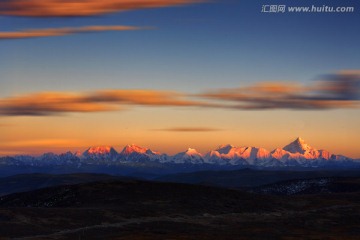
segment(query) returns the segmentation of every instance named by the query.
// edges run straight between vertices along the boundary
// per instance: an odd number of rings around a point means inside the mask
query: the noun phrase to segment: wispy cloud
[[[20,96],[4,98],[0,99],[0,115],[5,116],[42,116],[75,112],[93,112],[112,111],[126,109],[132,106],[175,107],[189,107],[212,108],[247,110],[279,109],[308,110],[314,109],[319,110],[333,109],[356,108],[360,107],[360,71],[344,71],[337,74],[325,76],[323,80],[315,81],[314,84],[307,86],[291,83],[267,82],[260,83],[250,86],[227,89],[218,89],[194,95],[182,93],[175,91],[141,90],[104,90],[87,93],[43,92]],[[166,130],[171,131],[199,131],[202,129],[196,128],[175,128]]]
[[[176,127],[172,128],[156,129],[154,130],[156,131],[162,131],[179,132],[207,132],[222,131],[222,129],[213,128],[197,127]]]
[[[92,93],[80,93],[46,92],[36,93],[24,96],[12,97],[0,99],[0,115],[7,116],[39,116],[50,115],[73,112],[95,112],[119,110],[131,105],[150,106],[205,106],[208,104],[184,99],[184,96],[180,93],[172,91],[138,90],[108,90],[106,91],[100,91]]]
[[[102,15],[121,11],[151,8],[174,6],[202,2],[198,0],[64,0],[7,0],[1,1],[0,8],[0,15],[36,17],[76,17],[87,16]]]
[[[28,95],[15,97],[5,98],[0,100],[0,115],[19,116],[31,116],[52,115],[57,113],[74,112],[94,112],[114,110],[114,107],[99,103],[95,102],[85,101],[83,96],[79,94],[63,93],[47,92],[45,93],[36,93]]]
[[[227,89],[220,89],[199,94],[200,97],[216,100],[225,104],[230,108],[245,110],[278,109],[318,109],[355,108],[359,107],[360,93],[360,71],[344,71],[333,75],[328,75],[321,80],[316,81],[314,85],[306,86],[291,83],[269,82],[264,82],[251,86]]]
[[[94,32],[115,31],[126,31],[133,30],[148,29],[144,27],[124,26],[118,25],[116,26],[95,26],[73,27],[54,28],[40,29],[27,29],[18,31],[4,32],[0,32],[0,39],[13,39],[32,38],[49,37],[69,35],[73,34],[90,33]]]
[[[213,105],[206,102],[190,100],[187,95],[176,91],[168,91],[146,90],[102,90],[104,91],[99,91],[94,94],[91,94],[85,97],[86,101],[102,103],[106,102],[109,103],[119,103],[127,105],[157,106],[191,106],[212,107]]]
[[[2,0],[0,4],[0,16],[39,17],[84,17],[108,14],[118,12],[130,10],[154,8],[175,6],[203,2],[202,0]],[[49,37],[62,36],[74,34],[94,32],[113,31],[136,30],[151,29],[147,27],[120,26],[86,26],[82,27],[67,27],[55,28],[33,29],[27,29],[15,31],[4,32],[0,32],[0,39],[17,39],[30,38]]]

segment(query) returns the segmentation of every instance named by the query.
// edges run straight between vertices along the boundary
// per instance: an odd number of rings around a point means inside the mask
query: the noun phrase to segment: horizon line
[[[304,140],[300,136],[293,140],[287,144],[282,147],[276,147],[272,150],[269,150],[263,147],[253,146],[241,145],[243,146],[236,146],[230,143],[217,145],[217,147],[205,151],[205,153],[199,152],[195,148],[189,147],[180,152],[176,152],[173,154],[168,154],[165,152],[161,152],[157,150],[153,150],[147,147],[143,147],[138,145],[134,143],[128,144],[122,147],[121,146],[117,147],[113,145],[95,145],[76,147],[53,147],[58,148],[65,149],[63,148],[76,149],[78,150],[65,150],[61,152],[53,151],[45,151],[34,154],[28,153],[15,153],[16,151],[7,151],[15,154],[2,154],[0,149],[0,157],[9,157],[24,156],[39,157],[46,154],[51,153],[58,155],[64,154],[69,152],[76,155],[78,154],[82,155],[88,150],[92,148],[110,148],[109,151],[112,149],[118,154],[125,150],[126,147],[130,146],[134,146],[139,148],[153,151],[163,155],[163,154],[169,156],[173,156],[179,153],[185,152],[190,149],[194,150],[201,155],[204,156],[212,151],[218,150],[223,147],[230,146],[234,148],[252,148],[263,149],[271,153],[277,149],[284,149],[288,145],[297,141],[299,141],[307,145],[311,148],[318,151],[326,151],[334,155],[340,155],[348,157],[342,154],[337,154],[333,153],[328,150],[324,149],[318,149],[311,146]],[[355,159],[360,159],[360,157],[349,157]],[[116,149],[121,149],[120,151]]]

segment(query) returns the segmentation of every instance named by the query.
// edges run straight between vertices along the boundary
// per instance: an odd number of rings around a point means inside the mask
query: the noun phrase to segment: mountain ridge
[[[46,153],[38,157],[26,156],[28,155],[0,157],[0,166],[8,164],[13,165],[55,165],[72,164],[80,166],[84,164],[94,163],[111,165],[136,163],[147,164],[178,164],[228,166],[247,166],[270,167],[319,167],[331,164],[356,163],[360,163],[360,161],[341,155],[333,154],[325,150],[318,150],[312,147],[308,144],[302,138],[298,137],[292,142],[282,148],[277,148],[272,151],[259,147],[237,147],[229,144],[221,145],[217,148],[205,154],[200,153],[194,149],[189,148],[185,151],[170,156],[150,149],[138,146],[134,144],[126,145],[121,152],[117,152],[114,147],[108,146],[94,146],[89,148],[81,154],[68,152],[62,154]]]

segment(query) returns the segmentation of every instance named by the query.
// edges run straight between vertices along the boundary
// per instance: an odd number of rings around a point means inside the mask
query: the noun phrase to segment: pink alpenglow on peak
[[[204,159],[201,153],[197,152],[195,149],[189,148],[185,151],[177,154],[172,157],[172,161],[175,163],[188,163],[197,164],[204,163]]]
[[[134,144],[130,144],[132,145],[126,145],[122,151],[121,154],[124,155],[130,155],[130,154],[135,152],[136,153],[146,153],[147,149],[148,150],[147,148],[143,148]]]
[[[197,151],[197,150],[192,148],[188,148],[186,152],[184,152],[188,155],[197,155],[202,156],[202,154],[198,152]]]
[[[101,159],[112,158],[116,158],[118,154],[116,150],[112,147],[108,146],[96,146],[88,148],[82,155],[84,157],[92,159],[97,159],[97,160]]]
[[[307,152],[310,152],[311,150],[315,150],[305,142],[302,138],[298,137],[296,140],[289,144],[284,147],[283,149],[291,153],[298,153],[303,154]]]
[[[273,158],[274,158],[281,161],[281,162],[285,162],[292,159],[297,161],[306,160],[323,159],[327,160],[335,158],[336,156],[327,151],[323,150],[318,150],[312,147],[306,143],[303,139],[299,137],[294,141],[287,145],[281,149],[278,148],[271,152]]]
[[[74,154],[75,156],[79,157],[83,156],[82,155],[81,151],[77,150]]]
[[[282,148],[277,148],[271,152],[263,148],[253,147],[237,147],[229,144],[220,146],[204,155],[192,148],[188,148],[186,151],[178,153],[172,156],[153,151],[148,148],[141,147],[134,144],[128,145],[124,147],[120,154],[112,147],[108,146],[97,146],[88,148],[80,157],[79,154],[66,153],[58,155],[53,153],[48,153],[39,157],[40,160],[59,164],[63,162],[67,162],[74,163],[78,161],[79,165],[88,163],[91,164],[130,164],[130,165],[138,163],[145,167],[147,162],[151,162],[152,166],[161,166],[157,164],[197,164],[227,166],[250,166],[273,167],[285,167],[289,166],[294,167],[309,167],[336,166],[343,166],[347,164],[360,164],[356,159],[352,159],[342,155],[336,155],[324,150],[318,150],[310,146],[302,138],[299,138]],[[31,156],[20,156],[15,159],[20,162],[29,162],[35,164],[39,162],[32,162],[35,158]],[[5,162],[9,159],[4,159]]]
[[[285,150],[280,148],[278,148],[274,149],[271,153],[272,157],[278,160],[288,160],[290,156],[291,152],[290,154],[289,152]]]
[[[97,146],[93,147],[90,147],[86,152],[89,154],[105,154],[110,153],[110,152],[112,148],[113,147],[107,146]]]
[[[160,152],[149,150],[151,149],[141,147],[134,144],[130,144],[132,145],[128,145],[122,150],[121,155],[129,155],[133,153],[144,154],[148,154],[158,155],[162,154]]]
[[[231,151],[230,150],[234,148],[234,146],[230,144],[223,144],[225,145],[220,145],[215,151],[221,154],[227,154]]]
[[[167,155],[161,153],[156,151],[153,151],[150,149],[138,146],[134,144],[129,145],[125,146],[121,153],[120,152],[119,156],[125,158],[125,160],[129,161],[142,162],[147,160],[154,161],[158,160],[158,161],[163,163],[167,161]]]
[[[227,144],[229,145],[223,145],[207,154],[207,158],[210,164],[211,163],[220,162],[220,159],[225,160],[227,160],[229,164],[236,165],[238,164],[240,159],[246,160],[247,161],[242,163],[245,164],[254,164],[255,159],[263,159],[261,160],[267,159],[271,157],[270,152],[263,148],[249,147],[234,147],[233,145]]]

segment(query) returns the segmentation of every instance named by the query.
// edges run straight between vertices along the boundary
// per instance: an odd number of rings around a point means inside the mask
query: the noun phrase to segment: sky
[[[221,0],[204,1],[182,0],[106,0],[102,1],[86,0],[63,1],[59,0],[0,0],[0,155],[29,154],[35,155],[47,152],[83,151],[90,146],[111,145],[120,151],[126,144],[135,144],[170,154],[186,150],[189,146],[204,153],[222,144],[263,147],[269,150],[284,146],[300,136],[315,148],[360,159],[360,113],[359,109],[360,75],[360,2],[356,0],[298,0],[294,1],[262,0]],[[354,7],[354,12],[325,12],[299,13],[289,12],[288,8],[313,6]],[[286,5],[286,12],[261,12],[269,5]]]

